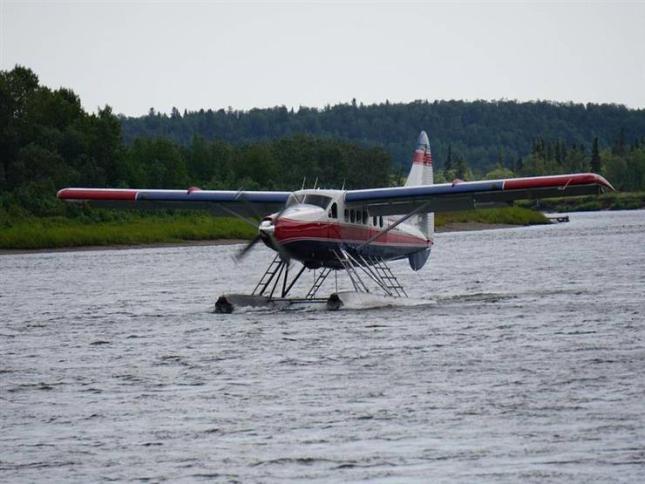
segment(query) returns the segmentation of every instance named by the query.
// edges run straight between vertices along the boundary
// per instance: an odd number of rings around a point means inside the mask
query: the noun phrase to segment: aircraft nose
[[[275,235],[276,233],[276,228],[277,220],[272,217],[267,217],[261,221],[258,227],[258,231],[261,239],[266,246],[274,250],[279,251],[280,249],[276,244],[278,243]]]
[[[275,226],[272,220],[268,219],[263,219],[265,220],[262,220],[259,226],[259,232],[262,234],[268,235],[272,235],[275,231]]]

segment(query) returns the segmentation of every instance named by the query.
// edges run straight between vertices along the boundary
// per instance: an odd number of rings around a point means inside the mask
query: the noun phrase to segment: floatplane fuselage
[[[284,209],[264,218],[259,225],[259,231],[265,244],[274,250],[278,249],[276,242],[294,259],[300,262],[310,269],[325,267],[342,270],[343,266],[339,261],[337,254],[344,250],[356,258],[361,257],[367,261],[409,259],[418,260],[427,259],[433,241],[415,225],[403,222],[385,233],[385,230],[396,222],[394,218],[381,215],[371,215],[367,208],[345,206],[345,190],[308,189],[295,192],[290,195]]]

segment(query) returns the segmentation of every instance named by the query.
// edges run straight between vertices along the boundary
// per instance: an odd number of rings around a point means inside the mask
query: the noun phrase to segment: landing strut
[[[235,307],[266,307],[283,308],[299,304],[313,304],[317,303],[326,304],[328,309],[334,310],[342,307],[343,303],[338,293],[334,292],[329,298],[316,298],[317,294],[333,270],[341,270],[324,267],[317,274],[314,270],[314,280],[305,296],[300,298],[287,298],[296,283],[307,268],[304,264],[294,276],[290,277],[290,261],[284,260],[278,253],[264,272],[250,295],[234,294],[223,295],[219,297],[215,305],[215,311],[221,313],[231,313]],[[353,255],[341,248],[334,253],[340,265],[347,275],[355,293],[366,294],[381,294],[390,298],[407,297],[407,293],[387,264],[383,259],[375,257],[365,257],[359,254]],[[368,285],[368,280],[374,284]]]

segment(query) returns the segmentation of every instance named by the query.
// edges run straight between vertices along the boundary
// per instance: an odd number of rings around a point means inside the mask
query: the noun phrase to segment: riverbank
[[[97,221],[80,218],[70,218],[60,217],[40,218],[32,217],[21,220],[5,221],[0,227],[0,250],[19,250],[60,249],[95,247],[142,246],[184,244],[187,240],[195,243],[225,240],[244,240],[252,238],[256,232],[255,228],[239,220],[227,218],[214,218],[206,214],[158,215],[130,215],[122,220]]]
[[[524,207],[510,206],[512,207],[497,208],[440,213],[435,215],[435,228],[439,231],[445,228],[449,230],[451,226],[461,227],[467,229],[480,229],[484,226],[515,226],[540,225],[550,223],[546,216],[541,212]]]
[[[128,215],[122,219],[94,220],[86,218],[44,217],[28,217],[20,219],[5,219],[0,224],[0,252],[9,253],[37,251],[111,249],[120,248],[223,244],[244,242],[255,236],[257,229],[239,220],[228,218],[213,218],[207,214],[193,213],[176,215]],[[435,223],[437,231],[476,230],[549,223],[542,213],[524,208],[511,207],[507,208],[437,214]]]
[[[629,210],[645,208],[645,192],[610,192],[597,196],[590,196],[567,198],[557,198],[540,200],[539,203],[532,201],[526,201],[518,202],[517,205],[526,208],[538,209],[542,211],[559,213],[566,212],[594,211],[601,210]]]

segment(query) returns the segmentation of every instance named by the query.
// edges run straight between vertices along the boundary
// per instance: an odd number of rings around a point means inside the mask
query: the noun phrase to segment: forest
[[[430,130],[436,181],[549,174],[591,170],[605,175],[619,190],[636,191],[645,189],[645,112],[614,105],[578,105],[541,102],[530,103],[446,101],[364,106],[353,103],[320,109],[300,108],[297,112],[280,107],[246,112],[227,110],[163,114],[152,111],[139,119],[116,116],[108,105],[91,114],[83,109],[79,97],[68,88],[51,89],[40,84],[36,73],[20,65],[9,71],[0,71],[0,210],[9,211],[17,207],[29,214],[43,216],[69,213],[54,197],[57,190],[65,186],[170,188],[200,187],[215,189],[295,189],[304,186],[357,188],[401,184],[420,128]]]
[[[409,103],[362,105],[352,99],[351,103],[325,107],[321,109],[302,107],[296,110],[279,107],[241,111],[232,109],[202,110],[182,113],[173,107],[169,115],[151,109],[147,115],[139,117],[121,117],[124,139],[128,144],[141,137],[164,137],[184,146],[190,145],[195,134],[206,139],[218,139],[234,144],[271,140],[303,133],[325,138],[344,139],[368,146],[382,147],[391,155],[394,165],[407,166],[411,148],[420,130],[424,128],[429,134],[436,166],[441,167],[450,150],[454,156],[463,158],[475,172],[484,174],[499,165],[510,168],[530,154],[537,137],[591,154],[593,140],[597,138],[601,150],[612,148],[622,135],[624,145],[630,145],[645,136],[645,110],[629,109],[620,105],[559,103],[544,101],[525,102],[505,101],[417,101]]]
[[[385,186],[392,183],[391,157],[383,148],[361,145],[344,140],[318,137],[305,134],[294,134],[288,137],[251,143],[232,144],[216,138],[207,139],[195,134],[186,146],[164,137],[140,137],[127,144],[123,140],[121,122],[108,105],[93,113],[84,112],[79,98],[72,90],[64,88],[53,90],[39,84],[38,76],[28,68],[17,67],[12,70],[0,72],[0,207],[19,207],[32,214],[41,216],[60,214],[65,210],[55,197],[57,190],[66,186],[113,187],[185,188],[191,186],[215,189],[296,189],[302,186],[351,187]]]

